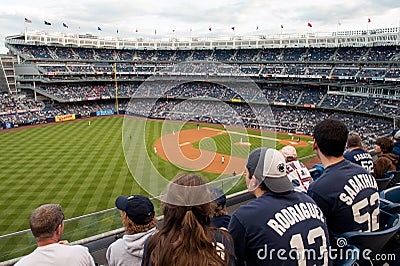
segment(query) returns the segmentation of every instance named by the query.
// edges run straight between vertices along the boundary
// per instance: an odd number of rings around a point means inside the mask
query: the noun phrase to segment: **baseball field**
[[[0,131],[1,152],[0,157],[0,198],[0,236],[29,228],[29,217],[33,209],[44,203],[57,203],[62,206],[66,219],[96,212],[114,207],[115,198],[120,195],[148,194],[132,176],[125,158],[122,133],[124,117],[113,116],[11,130]],[[194,123],[182,123],[180,132],[162,132],[165,123],[180,123],[178,122],[164,122],[130,118],[132,124],[129,139],[132,143],[130,147],[134,152],[130,153],[129,160],[143,161],[143,151],[135,148],[136,143],[142,143],[145,139],[146,155],[160,174],[170,179],[183,170],[190,170],[198,172],[209,181],[219,177],[228,177],[234,173],[241,174],[248,151],[266,143],[278,149],[289,143],[296,146],[300,158],[312,153],[310,138],[301,136],[298,141],[292,141],[294,137],[286,134],[271,134],[270,137],[260,137],[260,133],[256,131],[229,130],[219,125],[198,125]],[[102,226],[101,222],[81,222],[73,225],[75,231],[86,227],[95,227],[93,231],[85,228],[81,237],[96,233],[96,229]],[[152,179],[151,175],[146,173],[146,169],[141,169],[142,178]],[[233,190],[245,189],[243,179]],[[135,132],[135,128],[146,128],[145,137],[141,131]],[[261,142],[265,138],[267,142]]]

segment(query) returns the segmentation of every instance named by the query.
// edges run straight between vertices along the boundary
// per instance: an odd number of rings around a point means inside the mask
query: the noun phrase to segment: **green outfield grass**
[[[63,207],[66,218],[70,218],[114,207],[115,198],[119,195],[145,194],[132,177],[126,164],[122,147],[122,117],[106,117],[91,120],[91,125],[85,120],[24,129],[20,130],[0,132],[0,142],[2,146],[0,161],[0,178],[1,182],[0,193],[0,235],[29,228],[28,221],[31,211],[43,203],[59,203]],[[152,144],[160,135],[162,122],[156,121],[134,120],[138,128],[146,123],[146,135],[148,146],[152,148]],[[153,160],[162,174],[172,178],[181,170],[162,159],[156,160],[156,155],[149,153]],[[134,138],[144,138],[132,132]],[[138,160],[141,155],[137,154]]]
[[[88,120],[82,120],[16,130],[6,130],[0,132],[1,151],[0,156],[0,236],[29,228],[29,217],[33,209],[44,203],[57,203],[61,205],[67,219],[115,207],[115,198],[120,195],[147,194],[136,182],[129,170],[125,160],[122,143],[123,117],[115,116],[91,119],[91,126],[88,125]],[[157,156],[153,150],[154,142],[162,135],[162,128],[170,123],[179,124],[178,122],[167,122],[143,120],[130,118],[132,124],[130,133],[133,139],[133,151],[140,151],[139,143],[144,139],[149,158],[163,177],[173,178],[181,169]],[[113,214],[101,215],[66,224],[65,239],[72,241],[121,227],[119,214],[116,210]],[[17,238],[0,243],[0,261],[30,252],[36,244],[29,233]],[[220,135],[210,140],[202,140],[201,147],[208,150],[211,141],[217,144],[217,152],[230,154],[233,146],[234,152],[245,158],[246,154],[240,147],[232,145],[228,135]],[[134,152],[130,160],[141,163],[144,157],[144,152]],[[250,137],[251,149],[260,146],[260,139]],[[232,191],[238,191],[246,188],[243,179]],[[210,181],[219,175],[208,173],[200,173]],[[196,124],[186,123],[180,129],[196,128]],[[140,174],[150,179],[147,168],[143,167]],[[8,250],[19,250],[20,253],[7,254]],[[231,135],[233,141],[240,141],[239,136]],[[145,136],[139,131],[141,127],[146,127]],[[304,152],[310,154],[311,148],[307,147]],[[255,130],[249,134],[260,135]],[[29,246],[28,250],[23,250],[24,246]],[[287,138],[285,134],[279,138]]]

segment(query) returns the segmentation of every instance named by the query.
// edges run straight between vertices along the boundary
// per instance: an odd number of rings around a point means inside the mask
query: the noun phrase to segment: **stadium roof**
[[[10,36],[6,37],[6,43],[15,44],[56,45],[65,46],[99,48],[126,49],[210,49],[218,48],[216,49],[276,48],[326,47],[350,46],[359,47],[366,46],[389,45],[400,45],[400,27],[393,27],[391,28],[334,32],[326,33],[281,34],[267,35],[233,36],[205,37],[201,38],[197,37],[151,38],[134,38],[102,37],[91,35],[70,35],[62,33],[54,33],[34,31],[27,31],[23,34]]]

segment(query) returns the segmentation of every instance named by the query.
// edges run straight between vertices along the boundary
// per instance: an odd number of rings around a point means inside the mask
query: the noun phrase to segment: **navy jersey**
[[[359,148],[349,151],[344,154],[344,158],[363,167],[365,169],[370,173],[372,174],[373,172],[373,167],[374,165],[372,157],[368,152],[361,148]]]
[[[374,177],[367,172],[364,168],[347,160],[343,160],[335,164],[328,166],[320,177],[310,185],[308,193],[315,201],[324,213],[331,236],[336,236],[345,232],[354,231],[376,231],[379,227],[378,219],[379,211],[379,196],[376,182]]]
[[[223,228],[227,229],[230,221],[231,217],[230,215],[220,215],[222,216],[213,217],[211,220],[211,224],[216,227],[219,228]]]
[[[269,192],[245,205],[238,208],[232,215],[229,227],[229,231],[233,238],[235,243],[235,254],[237,258],[237,265],[286,265],[298,265],[303,260],[306,264],[303,265],[325,265],[329,264],[328,256],[327,252],[329,244],[328,232],[323,213],[313,200],[306,194],[297,191],[293,191],[286,194],[275,194]],[[304,255],[305,251],[309,253],[315,252],[315,257]]]

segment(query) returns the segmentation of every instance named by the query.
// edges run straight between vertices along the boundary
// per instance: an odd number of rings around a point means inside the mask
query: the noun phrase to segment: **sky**
[[[0,53],[8,52],[4,45],[4,38],[8,36],[22,33],[26,30],[33,31],[59,32],[69,34],[91,34],[104,37],[115,36],[123,38],[148,37],[158,38],[165,37],[200,37],[237,36],[261,34],[285,34],[315,32],[332,32],[346,30],[353,30],[383,28],[400,26],[400,0],[394,0],[283,0],[189,0],[113,0],[83,0],[77,1],[63,0],[1,0],[0,5]],[[44,21],[50,22],[52,25],[45,25]],[[25,18],[33,22],[26,23]],[[63,27],[64,22],[69,28]]]

